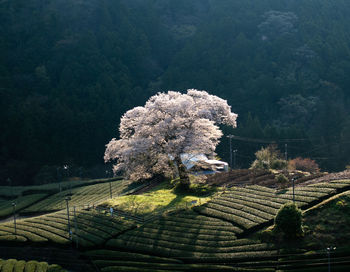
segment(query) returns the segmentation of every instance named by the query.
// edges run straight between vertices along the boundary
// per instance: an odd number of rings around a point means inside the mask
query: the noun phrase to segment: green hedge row
[[[94,260],[113,260],[134,261],[142,262],[157,263],[182,263],[180,260],[168,258],[154,256],[137,253],[109,250],[89,250],[91,251],[87,251],[83,254]]]
[[[189,226],[187,225],[183,227],[181,226],[171,225],[157,224],[157,222],[152,222],[144,225],[139,228],[140,230],[145,229],[147,232],[147,229],[155,229],[159,231],[165,230],[169,231],[176,232],[181,236],[184,232],[187,233],[202,234],[215,236],[222,235],[235,235],[235,234],[232,230],[210,229],[204,229],[200,227],[193,226]]]
[[[0,204],[0,217],[5,217],[11,215],[13,212],[13,207],[12,203],[15,202],[16,204],[16,212],[17,212],[46,197],[47,197],[47,194],[33,194],[31,195],[23,196],[19,197],[14,200],[1,201]]]
[[[22,226],[18,226],[16,231],[17,233],[17,235],[22,236],[33,242],[40,243],[46,242],[49,240],[37,234],[26,230],[26,228]],[[1,225],[0,226],[0,231],[7,232],[10,234],[11,234],[15,235],[15,231],[14,224],[3,224]]]
[[[237,209],[221,204],[223,203],[218,204],[214,202],[211,202],[204,206],[206,207],[220,211],[237,216],[238,217],[245,220],[248,220],[254,223],[255,224],[253,225],[262,223],[266,221],[267,220],[259,216],[249,213],[242,209],[245,207],[241,206],[241,209]]]
[[[0,259],[0,272],[53,272],[61,272],[66,271],[61,266],[54,264],[55,265],[50,265],[46,262],[30,261],[19,260],[13,259],[4,260]]]
[[[110,194],[110,187],[109,182],[85,186],[66,190],[55,194],[23,210],[23,213],[44,212],[51,211],[55,211],[65,209],[66,205],[65,198],[68,194],[71,194],[70,206],[76,206],[91,205],[100,203],[105,200],[109,198]],[[127,188],[131,181],[118,180],[111,182],[113,195],[115,196],[120,194]]]
[[[210,216],[221,219],[229,221],[239,225],[240,227],[244,229],[248,229],[254,227],[260,223],[255,222],[251,220],[240,216],[237,211],[235,214],[230,213],[232,209],[226,208],[228,209],[224,209],[219,206],[218,208],[214,208],[212,204],[209,208],[209,206],[204,206],[196,208],[195,210],[204,215]]]
[[[158,264],[142,262],[135,262],[113,261],[108,262],[100,261],[94,262],[100,267],[102,267],[102,271],[163,271],[186,271],[201,272],[205,271],[212,272],[222,271],[224,272],[229,271],[233,271],[252,272],[257,270],[244,268],[238,268],[233,266],[223,265],[201,264]],[[267,269],[265,270],[259,270],[260,271],[275,271],[272,269]]]
[[[232,224],[223,226],[217,225],[213,225],[205,224],[201,225],[199,221],[197,221],[193,223],[177,221],[172,221],[172,219],[168,219],[170,220],[157,220],[151,223],[154,225],[161,225],[162,227],[171,229],[173,227],[190,228],[194,228],[211,231],[209,230],[215,230],[231,232],[236,233],[241,233],[244,231],[243,230],[237,227],[232,226]]]
[[[178,231],[175,231],[167,229],[141,227],[139,229],[127,232],[128,233],[135,233],[136,236],[138,232],[142,232],[152,234],[156,233],[161,234],[177,237],[181,237],[184,238],[201,240],[212,241],[218,241],[235,240],[236,236],[232,233],[228,233],[219,232],[215,234],[211,233],[210,234],[203,232],[199,233],[193,232],[187,232],[184,228],[182,232]]]
[[[156,237],[150,237],[141,233],[137,235],[127,233],[117,238],[123,240],[127,244],[146,244],[153,245],[155,248],[160,246],[166,248],[186,251],[191,252],[214,253],[242,252],[253,251],[260,251],[269,248],[268,244],[260,243],[255,243],[243,245],[237,245],[220,247],[218,243],[203,243],[200,245],[194,240],[190,240],[181,238],[177,239],[174,239],[168,236],[159,235]]]
[[[76,211],[76,225],[74,218],[73,213],[70,213],[70,224],[73,241],[78,243],[84,247],[90,247],[103,244],[109,239],[128,229],[132,226],[128,222],[124,222],[95,212],[80,211]],[[56,213],[17,221],[17,235],[25,238],[20,240],[27,240],[41,243],[51,241],[60,244],[68,244],[70,243],[68,231],[68,220],[65,212],[56,212]],[[9,222],[4,224],[0,224],[0,240],[7,241],[16,240],[14,236],[15,235],[14,222]]]
[[[160,233],[139,232],[137,233],[128,233],[124,234],[122,238],[120,239],[127,240],[129,235],[130,239],[134,237],[138,237],[150,239],[154,240],[154,243],[157,243],[158,240],[162,240],[174,243],[179,243],[193,245],[213,247],[226,247],[233,246],[235,245],[236,237],[227,237],[226,235],[226,240],[216,240],[198,239],[197,236],[188,237],[169,235],[170,234]],[[233,239],[228,239],[231,238]]]
[[[271,218],[271,216],[275,216],[279,208],[273,208],[269,206],[263,204],[258,201],[251,199],[248,200],[244,198],[236,198],[224,197],[220,197],[219,200],[222,200],[227,202],[239,204],[243,205],[248,208],[251,208],[256,210],[256,212],[262,212],[266,214],[266,219]]]
[[[230,201],[226,199],[220,198],[214,200],[209,204],[216,204],[231,208],[235,210],[239,210],[248,214],[256,216],[262,218],[264,221],[269,220],[273,218],[275,213],[275,210],[273,210],[274,213],[272,214],[265,212],[264,208],[265,207],[256,205],[260,208],[259,209],[253,208],[255,207],[250,207],[247,203],[236,201]]]
[[[254,195],[255,194],[241,193],[242,192],[235,194],[225,194],[220,197],[228,200],[231,201],[237,200],[235,201],[241,201],[252,202],[260,205],[263,207],[265,207],[277,210],[281,207],[282,204],[273,201],[265,198],[259,198]]]

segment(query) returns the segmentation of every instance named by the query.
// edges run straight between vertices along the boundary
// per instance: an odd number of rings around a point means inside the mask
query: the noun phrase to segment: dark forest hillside
[[[40,183],[45,176],[55,179],[63,176],[58,168],[65,164],[74,165],[72,174],[95,175],[91,169],[103,164],[104,145],[113,137],[117,137],[119,119],[125,111],[137,105],[143,105],[149,96],[169,89],[181,91],[189,88],[204,89],[227,100],[239,117],[237,129],[224,131],[243,137],[264,140],[257,143],[250,140],[234,141],[239,166],[246,167],[253,161],[254,153],[265,142],[276,140],[283,152],[288,142],[288,157],[300,156],[314,158],[325,171],[341,170],[349,163],[350,145],[350,30],[350,2],[346,0],[327,1],[315,0],[237,0],[233,1],[195,0],[132,0],[87,0],[83,1],[61,0],[1,0],[0,6],[0,180],[3,185],[9,176],[16,184]],[[218,150],[219,157],[229,160],[228,143],[226,136]]]

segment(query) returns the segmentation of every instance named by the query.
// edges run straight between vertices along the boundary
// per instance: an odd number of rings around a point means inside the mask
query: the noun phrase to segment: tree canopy
[[[120,140],[113,138],[107,145],[104,158],[106,162],[112,160],[118,160],[114,171],[124,171],[129,178],[136,180],[149,178],[156,174],[172,175],[178,170],[181,178],[186,178],[180,156],[185,153],[190,154],[205,154],[211,156],[215,155],[215,149],[219,142],[222,132],[216,124],[225,124],[236,128],[237,114],[231,112],[231,108],[226,101],[205,91],[200,91],[193,89],[189,89],[186,94],[172,91],[165,93],[159,93],[151,97],[146,103],[144,107],[136,107],[126,112],[121,118],[119,131]]]

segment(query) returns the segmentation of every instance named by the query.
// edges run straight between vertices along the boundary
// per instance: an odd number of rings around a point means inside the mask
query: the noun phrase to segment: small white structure
[[[222,161],[216,160],[209,160],[206,155],[202,154],[181,154],[181,159],[187,170],[189,170],[193,171],[197,173],[210,174],[208,173],[224,172],[228,171],[228,163]]]

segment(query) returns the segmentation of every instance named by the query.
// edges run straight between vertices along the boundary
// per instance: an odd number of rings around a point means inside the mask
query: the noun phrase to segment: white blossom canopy
[[[114,138],[107,144],[104,157],[105,162],[116,160],[118,164],[114,165],[114,171],[123,171],[130,179],[135,180],[151,177],[155,174],[173,174],[175,168],[170,158],[175,158],[175,161],[180,162],[179,158],[182,153],[215,155],[214,151],[222,135],[221,129],[215,124],[225,124],[236,128],[237,114],[231,112],[231,108],[227,103],[227,101],[203,91],[188,89],[187,94],[171,91],[164,93],[159,93],[151,97],[146,103],[144,107],[136,107],[128,111],[122,116],[120,124],[120,140]]]

